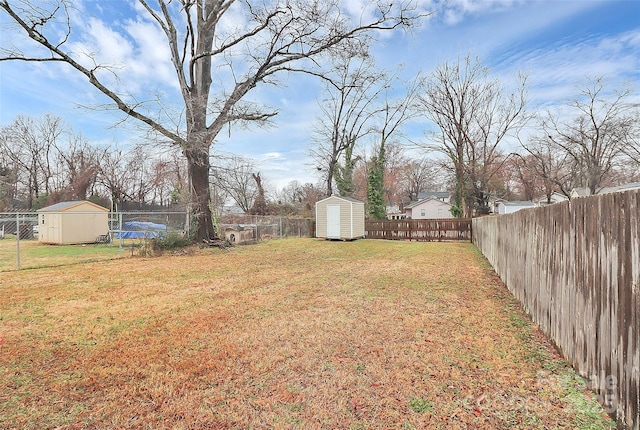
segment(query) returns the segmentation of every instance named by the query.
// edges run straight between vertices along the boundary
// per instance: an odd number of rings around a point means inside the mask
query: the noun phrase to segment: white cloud
[[[444,22],[449,25],[456,25],[463,21],[470,16],[494,13],[507,10],[525,2],[525,0],[448,0],[440,5],[440,13]]]
[[[136,43],[135,55],[128,60],[132,66],[132,70],[136,76],[143,80],[148,82],[149,80],[175,87],[179,89],[174,69],[170,59],[170,50],[165,36],[156,24],[147,21],[135,20],[127,20],[125,27],[127,32]]]
[[[269,152],[259,155],[258,158],[259,160],[263,160],[267,162],[274,162],[285,161],[286,159],[281,153],[277,152]]]
[[[602,76],[608,79],[613,86],[621,86],[624,82],[637,79],[640,68],[640,30],[635,30],[622,34],[603,38],[599,37],[586,38],[578,41],[566,40],[551,47],[546,46],[519,55],[515,54],[511,60],[513,66],[506,69],[512,71],[516,67],[529,74],[532,91],[532,95],[537,103],[550,104],[558,102],[564,102],[568,98],[574,97],[579,86],[584,84],[587,78]]]

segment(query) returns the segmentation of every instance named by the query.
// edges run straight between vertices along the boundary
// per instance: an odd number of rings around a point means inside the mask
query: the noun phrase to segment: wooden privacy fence
[[[423,219],[419,220],[411,219],[404,220],[366,221],[365,225],[366,237],[373,239],[404,240],[429,241],[471,241],[471,219]]]
[[[521,302],[534,321],[557,345],[565,357],[596,393],[605,409],[617,418],[620,428],[640,429],[639,389],[640,368],[640,190],[575,199],[546,207],[520,211],[514,214],[473,219],[473,241],[487,258],[508,288]]]

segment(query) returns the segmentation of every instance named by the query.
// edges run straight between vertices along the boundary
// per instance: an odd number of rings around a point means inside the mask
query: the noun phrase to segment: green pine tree
[[[370,218],[374,220],[382,220],[386,218],[386,206],[384,196],[384,175],[385,157],[384,144],[382,144],[379,151],[378,155],[373,157],[371,163],[368,175],[368,208]]]

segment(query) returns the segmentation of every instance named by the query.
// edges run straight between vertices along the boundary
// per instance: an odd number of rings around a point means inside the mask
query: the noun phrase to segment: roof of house
[[[40,209],[36,212],[57,212],[64,211],[82,204],[88,204],[101,209],[108,211],[108,209],[91,202],[84,200],[74,201],[60,202]]]
[[[550,202],[553,203],[557,203],[563,201],[569,200],[569,197],[561,193],[557,192],[553,192],[550,196]],[[536,202],[542,205],[547,205],[548,201],[546,194],[545,196],[541,196],[537,198],[534,202]]]
[[[423,200],[429,198],[434,198],[438,199],[451,197],[449,192],[444,192],[428,191],[426,192],[419,192],[418,195],[418,201]]]
[[[611,193],[628,191],[633,190],[640,189],[640,182],[635,182],[617,186],[607,187],[598,190],[596,194],[606,194]],[[589,188],[584,187],[582,188],[574,188],[571,192],[572,197],[580,197],[587,196],[591,195]]]
[[[575,197],[575,196],[579,197],[588,196],[591,194],[590,189],[587,187],[583,187],[581,188],[575,188],[571,191],[571,195]]]
[[[505,206],[517,206],[529,207],[533,207],[537,206],[531,201],[500,201],[495,204],[501,204]]]
[[[429,201],[434,201],[440,204],[451,206],[453,206],[452,205],[436,198],[430,197],[429,198],[425,198],[421,200],[412,203],[406,206],[405,205],[405,209],[411,209]]]
[[[620,192],[631,190],[640,189],[640,182],[633,182],[635,183],[630,183],[622,185],[611,187],[606,187],[601,190],[600,190],[598,194],[603,194],[607,193]]]

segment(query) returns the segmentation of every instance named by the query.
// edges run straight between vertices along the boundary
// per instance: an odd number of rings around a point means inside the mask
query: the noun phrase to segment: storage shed
[[[333,239],[350,240],[365,237],[365,229],[364,202],[345,197],[332,196],[316,202],[316,237],[320,238]]]
[[[80,244],[97,242],[102,237],[109,234],[108,209],[88,201],[69,201],[55,204],[38,210],[39,242],[53,244]]]

